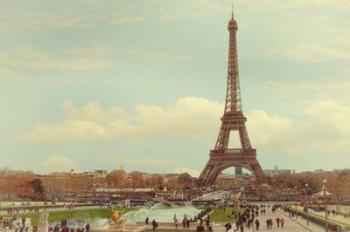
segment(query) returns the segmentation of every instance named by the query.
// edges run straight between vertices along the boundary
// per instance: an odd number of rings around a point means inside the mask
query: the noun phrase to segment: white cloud
[[[261,111],[255,111],[249,115],[248,127],[253,139],[254,144],[265,153],[296,155],[332,155],[347,154],[350,149],[350,107],[336,103],[332,100],[325,100],[312,103],[305,108],[305,113],[304,120],[298,120],[290,118],[270,115]]]
[[[314,8],[319,7],[323,7],[327,9],[333,8],[342,10],[345,9],[350,8],[350,4],[349,1],[345,0],[306,0],[308,1],[302,0],[286,0],[282,1],[278,0],[266,0],[262,1],[256,0],[240,0],[239,3],[244,4],[245,4],[254,10],[267,10],[265,9],[274,10],[289,10],[293,8],[299,8],[312,7]]]
[[[64,4],[59,4],[55,9],[57,10],[49,10],[44,7],[39,8],[39,7],[32,8],[28,7],[8,6],[3,6],[0,10],[0,29],[47,29],[78,28],[85,28],[96,27],[102,25],[114,25],[118,26],[123,25],[129,25],[142,22],[146,19],[141,15],[137,14],[138,12],[131,8],[121,6],[119,2],[115,1],[108,4],[100,1],[83,1],[81,2],[77,1]]]
[[[31,48],[26,47],[22,47],[11,51],[4,52],[0,52],[0,63],[15,67],[22,67],[34,69],[51,69],[74,70],[79,70],[102,69],[106,69],[111,67],[111,61],[107,60],[96,57],[92,54],[91,56],[71,56],[61,57],[57,55],[53,55]]]
[[[171,59],[186,60],[190,58],[190,56],[186,54],[177,52],[178,51],[148,51],[144,49],[134,49],[127,52],[130,54],[142,57],[146,59],[157,60]]]
[[[16,82],[21,82],[26,79],[21,75],[11,70],[7,69],[5,69],[1,68],[0,71],[0,80],[8,80]]]
[[[206,144],[214,142],[219,126],[219,119],[223,108],[222,104],[199,98],[184,97],[165,107],[150,105],[137,105],[132,115],[117,107],[104,111],[99,104],[94,102],[80,108],[76,107],[68,101],[63,102],[63,108],[68,116],[60,123],[39,123],[30,131],[20,136],[27,142],[40,144],[73,142],[78,141],[84,142],[89,141],[114,140],[157,139],[158,137],[179,138],[185,141],[195,139]],[[347,153],[350,148],[350,107],[338,103],[332,100],[316,101],[305,107],[303,119],[295,119],[285,116],[267,114],[264,110],[255,110],[247,115],[248,119],[247,126],[253,146],[266,153],[291,155],[324,154],[336,154]],[[126,159],[125,162],[139,162],[139,160],[130,160]]]
[[[339,47],[328,47],[322,46],[318,44],[303,44],[301,45],[300,45],[296,48],[285,51],[285,55],[290,58],[303,61],[307,61],[313,63],[318,63],[329,60],[349,60],[350,58],[350,47],[349,47],[345,50],[338,46]]]
[[[274,48],[270,48],[258,51],[252,52],[245,52],[245,56],[251,57],[264,58],[284,57],[286,58],[303,62],[314,63],[319,63],[327,61],[338,60],[350,60],[350,48],[348,38],[350,41],[350,37],[345,36],[335,44],[328,44],[328,41],[321,41],[315,38],[308,38],[308,42],[302,42],[298,43],[292,48],[286,47]],[[302,40],[296,38],[297,41]]]
[[[76,170],[78,168],[77,167],[76,163],[72,160],[64,156],[58,155],[49,155],[43,159],[29,165],[33,171],[37,172],[38,171],[43,173],[64,171],[68,172],[72,169]]]
[[[310,81],[305,80],[295,81],[272,81],[265,83],[261,88],[266,91],[270,94],[274,94],[280,97],[293,98],[293,99],[298,98],[306,99],[315,98],[322,100],[322,99],[329,98],[342,100],[342,102],[350,97],[348,89],[350,89],[350,79],[348,78],[337,79],[331,78],[321,79]],[[343,76],[350,76],[350,74],[346,74]]]
[[[180,99],[168,106],[163,107],[151,105],[137,105],[133,114],[128,114],[122,108],[114,107],[107,111],[103,110],[98,102],[94,102],[90,103],[80,108],[75,107],[70,101],[63,101],[62,107],[67,116],[62,122],[56,123],[39,123],[35,125],[32,130],[20,136],[26,141],[34,143],[57,143],[73,141],[90,141],[101,140],[124,139],[135,139],[152,137],[157,136],[175,136],[181,138],[186,138],[191,137],[197,139],[208,138],[218,126],[218,118],[223,108],[221,104],[203,99],[190,97],[186,97]]]
[[[175,173],[179,174],[186,173],[187,173],[193,177],[199,177],[200,173],[200,171],[195,169],[193,169],[182,167],[178,167],[175,169]]]

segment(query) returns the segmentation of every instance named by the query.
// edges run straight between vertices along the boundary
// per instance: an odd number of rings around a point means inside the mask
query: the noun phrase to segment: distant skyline
[[[224,105],[227,71],[228,36],[227,25],[231,15],[231,1],[189,0],[146,0],[142,1],[88,0],[38,0],[16,1],[0,0],[0,74],[1,110],[0,150],[1,166],[44,173],[58,171],[107,169],[118,169],[122,164],[127,171],[137,170],[156,173],[186,172],[196,176],[205,165],[216,140]],[[350,30],[350,2],[343,0],[234,0],[234,14],[238,24],[238,51],[243,110],[248,119],[247,126],[251,143],[257,150],[259,162],[264,169],[273,169],[275,164],[282,169],[294,169],[300,171],[321,169],[328,170],[350,167]]]

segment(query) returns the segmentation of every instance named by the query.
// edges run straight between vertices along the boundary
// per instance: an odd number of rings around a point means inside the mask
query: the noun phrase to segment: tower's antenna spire
[[[234,6],[232,2],[232,21],[234,18]]]

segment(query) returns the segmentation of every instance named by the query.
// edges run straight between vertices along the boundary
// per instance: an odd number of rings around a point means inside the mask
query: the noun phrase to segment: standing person
[[[190,219],[187,219],[186,222],[186,226],[188,230],[190,226]]]
[[[90,232],[90,224],[88,222],[85,227],[86,232]]]
[[[231,223],[227,223],[223,226],[225,227],[225,231],[227,231],[231,230],[232,226]]]
[[[201,224],[199,224],[196,229],[197,232],[204,232],[205,230],[204,226]]]
[[[152,224],[152,229],[155,230],[158,226],[157,222],[153,219]]]
[[[255,221],[255,227],[257,231],[259,231],[260,223],[260,222],[257,218]]]
[[[279,229],[280,223],[280,218],[276,218],[277,229],[278,227]]]
[[[240,226],[240,232],[244,232],[244,227],[242,223]]]
[[[150,224],[149,223],[149,219],[150,218],[146,217],[145,222],[146,225]]]
[[[177,230],[178,228],[178,220],[179,219],[175,218],[174,223]]]
[[[284,218],[282,218],[280,219],[281,227],[282,229],[284,226],[284,221],[285,223]]]

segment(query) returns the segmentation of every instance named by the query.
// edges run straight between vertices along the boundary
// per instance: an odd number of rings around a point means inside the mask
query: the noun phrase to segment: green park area
[[[155,231],[160,232],[190,232],[195,230],[185,230],[177,229],[179,230],[173,229],[158,229]],[[154,230],[146,230],[143,232],[154,232]]]
[[[242,211],[242,209],[238,208],[214,208],[213,211],[214,212],[210,215],[212,223],[213,222],[233,222],[235,217],[235,214]]]
[[[101,208],[92,208],[90,209],[83,209],[55,211],[53,211],[49,212],[49,219],[48,219],[50,224],[54,222],[64,220],[62,219],[77,218],[84,218],[92,220],[97,218],[102,219],[107,219],[111,218],[113,210],[118,210],[119,213],[123,214],[129,211],[133,210],[134,209],[125,208],[121,209]],[[38,225],[39,219],[39,213],[27,213],[23,214],[18,214],[15,216],[19,217],[21,217],[26,216],[24,217],[30,218],[32,225]]]

